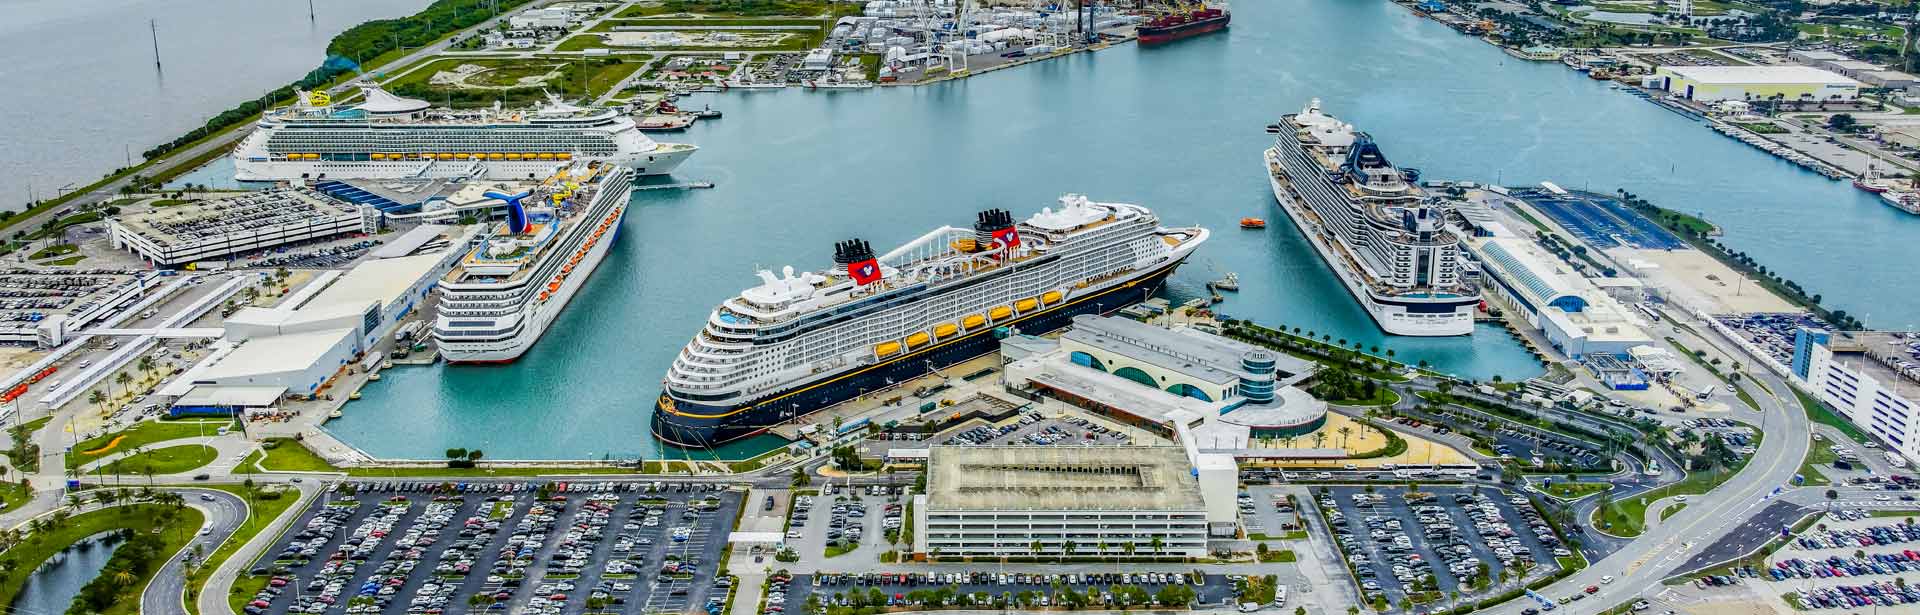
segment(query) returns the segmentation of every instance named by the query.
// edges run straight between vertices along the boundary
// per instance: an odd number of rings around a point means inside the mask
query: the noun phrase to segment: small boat
[[[1895,191],[1890,190],[1880,193],[1880,198],[1890,205],[1907,213],[1920,215],[1920,192]]]
[[[713,110],[708,106],[701,110],[692,112],[693,116],[700,119],[718,119],[722,117],[722,112],[715,110]]]
[[[390,369],[394,366],[393,362],[389,360],[382,363],[382,369]]]
[[[328,418],[336,419],[343,417],[343,412],[338,410],[334,410],[328,414]],[[353,397],[357,398],[358,393],[354,393]]]
[[[1211,283],[1215,288],[1228,291],[1239,291],[1239,286],[1237,273],[1229,272],[1222,278]]]
[[[1884,194],[1894,187],[1893,181],[1880,174],[1875,167],[1869,166],[1865,174],[1853,180],[1852,184],[1858,189],[1872,193]]]
[[[1240,227],[1244,229],[1264,229],[1266,226],[1266,220],[1255,217],[1246,217],[1241,219],[1240,223]]]
[[[377,381],[381,380],[381,375],[377,373],[368,375],[368,381]]]

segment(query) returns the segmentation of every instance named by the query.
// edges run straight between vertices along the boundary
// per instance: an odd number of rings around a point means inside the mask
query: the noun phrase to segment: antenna
[[[160,52],[158,47],[157,38],[157,21],[150,18],[149,22],[155,63],[156,68],[161,68],[161,63]]]

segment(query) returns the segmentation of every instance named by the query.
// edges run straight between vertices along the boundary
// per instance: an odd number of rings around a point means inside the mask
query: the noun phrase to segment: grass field
[[[1638,537],[1644,530],[1647,505],[1662,498],[1684,495],[1697,496],[1707,494],[1743,469],[1746,464],[1752,460],[1750,456],[1738,464],[1720,471],[1702,470],[1689,473],[1685,478],[1675,483],[1615,502],[1610,506],[1595,510],[1597,515],[1612,524],[1607,533],[1624,537]],[[1757,449],[1766,434],[1757,432],[1754,445]]]
[[[152,443],[185,438],[216,435],[218,429],[231,423],[227,420],[184,420],[180,421],[144,421],[129,429],[88,439],[75,445],[66,456],[67,468],[76,468],[103,457],[147,446]]]
[[[0,604],[12,604],[34,569],[65,548],[89,536],[122,528],[140,532],[162,530],[167,554],[175,553],[183,546],[203,520],[202,514],[193,508],[182,508],[170,525],[161,525],[159,520],[166,506],[154,503],[111,507],[74,516],[53,530],[28,535],[23,542],[0,555]],[[137,612],[139,601],[136,596],[102,615]],[[146,579],[140,579],[138,585],[144,586]]]
[[[1860,428],[1844,418],[1836,414],[1823,403],[1797,388],[1791,390],[1805,410],[1810,420],[1816,423],[1830,426],[1840,431],[1847,437],[1857,443],[1862,444],[1871,441],[1868,435]]]
[[[619,13],[616,18],[635,18],[686,13],[693,13],[717,17],[761,17],[778,16],[799,17],[821,15],[830,15],[834,17],[859,14],[862,8],[860,3],[836,3],[823,0],[666,0],[656,5],[631,6]]]
[[[1608,483],[1584,482],[1571,482],[1557,481],[1543,491],[1553,496],[1568,500],[1575,500],[1612,489],[1612,485]]]
[[[333,466],[312,452],[300,442],[285,438],[270,438],[263,443],[264,457],[259,461],[259,466],[266,471],[336,472],[340,469]]]
[[[1817,443],[1810,447],[1807,455],[1798,473],[1803,477],[1805,486],[1826,486],[1832,483],[1818,468],[1830,467],[1837,457],[1831,450]]]
[[[105,473],[114,474],[152,474],[157,475],[181,473],[207,465],[217,458],[217,450],[208,446],[196,444],[188,444],[150,450],[112,462],[104,468]]]

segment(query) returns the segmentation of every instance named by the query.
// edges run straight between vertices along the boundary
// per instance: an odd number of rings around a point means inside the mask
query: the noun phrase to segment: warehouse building
[[[1540,329],[1553,347],[1570,358],[1581,359],[1594,354],[1625,356],[1632,347],[1653,344],[1651,337],[1631,310],[1612,297],[1611,292],[1600,289],[1528,240],[1509,237],[1470,240],[1469,249],[1481,263],[1484,278],[1493,282],[1482,286],[1493,296],[1524,312],[1527,323]]]
[[[1788,102],[1851,102],[1857,99],[1861,82],[1824,69],[1807,66],[1659,66],[1654,76],[1661,88],[1680,98],[1702,102],[1780,100]]]
[[[1225,470],[1197,467],[1183,447],[1107,447],[935,446],[930,450],[926,494],[914,497],[915,552],[940,557],[1026,557],[1101,556],[1132,559],[1201,557],[1207,554],[1209,503],[1203,494],[1202,479],[1224,484],[1224,509],[1232,515],[1237,474],[1228,460]]]
[[[259,191],[231,197],[187,203],[116,216],[107,221],[113,248],[127,249],[157,267],[177,267],[200,261],[222,261],[246,254],[290,244],[325,239],[347,234],[371,232],[355,205],[308,188],[294,187]]]

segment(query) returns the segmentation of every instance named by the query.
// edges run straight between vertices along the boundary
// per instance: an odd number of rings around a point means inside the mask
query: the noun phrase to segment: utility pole
[[[156,69],[161,68],[161,62],[157,39],[157,21],[150,18],[149,22],[153,48]]]

